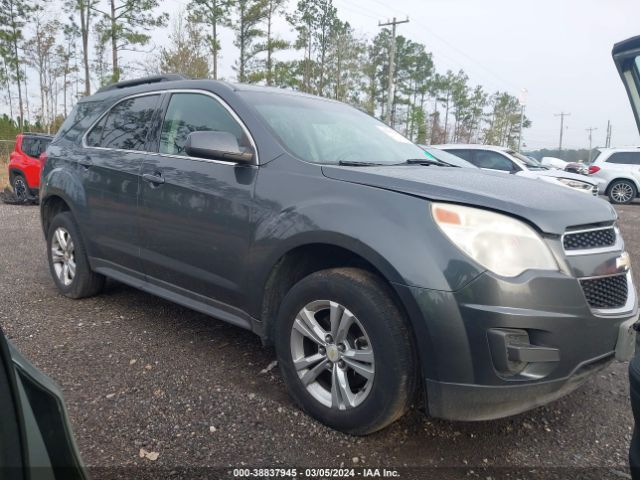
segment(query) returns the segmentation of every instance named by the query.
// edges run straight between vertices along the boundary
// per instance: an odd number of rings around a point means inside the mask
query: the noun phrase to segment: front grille
[[[564,235],[563,242],[564,249],[568,251],[575,250],[581,250],[608,247],[616,244],[616,230],[611,226],[610,228],[585,231],[582,231],[574,233],[567,233]]]
[[[579,280],[585,296],[589,304],[593,308],[602,309],[617,308],[622,307],[626,304],[628,295],[628,284],[626,274],[591,279]]]

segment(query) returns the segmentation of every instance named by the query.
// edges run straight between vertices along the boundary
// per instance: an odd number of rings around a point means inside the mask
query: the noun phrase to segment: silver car
[[[448,144],[446,145],[434,145],[434,147],[441,149],[464,159],[482,169],[514,174],[519,176],[538,179],[596,196],[598,195],[598,186],[590,177],[561,170],[547,168],[534,159],[525,156],[506,147],[474,144]]]
[[[619,204],[627,204],[637,197],[640,189],[640,147],[627,147],[625,148],[603,148],[597,150],[595,159],[589,167],[590,177],[598,183],[600,194],[607,195],[612,203]]]

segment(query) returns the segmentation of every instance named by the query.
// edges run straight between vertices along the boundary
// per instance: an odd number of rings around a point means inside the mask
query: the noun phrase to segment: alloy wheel
[[[617,183],[612,187],[611,191],[611,195],[614,200],[618,203],[626,203],[632,200],[634,194],[632,186],[627,183]]]
[[[319,300],[308,303],[297,315],[291,328],[290,345],[294,367],[300,380],[310,395],[324,406],[339,410],[347,410],[358,406],[369,396],[375,375],[374,352],[367,333],[359,320],[344,306],[337,302],[326,300]]]
[[[68,286],[72,283],[76,273],[75,250],[74,243],[69,233],[66,229],[60,227],[55,230],[51,244],[51,259],[57,278],[64,286]]]
[[[21,176],[16,176],[14,180],[13,189],[14,187],[14,192],[16,196],[19,200],[23,200],[27,198],[27,193],[28,191],[27,186],[24,180]]]

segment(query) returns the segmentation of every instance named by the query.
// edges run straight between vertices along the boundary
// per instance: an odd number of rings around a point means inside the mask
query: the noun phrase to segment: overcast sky
[[[564,147],[577,148],[588,146],[588,134],[585,129],[595,126],[594,145],[604,145],[607,119],[613,123],[612,145],[640,144],[637,131],[624,89],[612,62],[610,51],[615,42],[640,33],[640,2],[635,0],[334,0],[341,18],[349,21],[361,35],[373,37],[378,30],[378,20],[409,16],[410,23],[398,26],[398,33],[425,44],[432,53],[438,71],[464,69],[473,84],[480,84],[490,91],[506,90],[517,96],[524,87],[528,90],[527,113],[534,125],[524,133],[526,148],[558,147],[560,120],[553,115],[562,111],[572,113],[565,121]],[[233,77],[231,66],[236,56],[229,33],[223,37],[222,74],[229,78]],[[186,0],[165,2],[164,9],[174,14],[184,8]],[[166,32],[156,32],[153,40],[161,45],[166,37]],[[283,21],[279,26],[284,37],[294,38]],[[294,8],[296,0],[291,0],[289,9]]]
[[[579,148],[588,146],[587,127],[595,127],[594,146],[604,144],[607,120],[613,123],[612,146],[640,144],[637,131],[624,89],[613,64],[610,53],[613,43],[640,33],[640,0],[334,0],[340,18],[349,21],[362,36],[372,37],[379,31],[378,20],[409,17],[411,23],[399,25],[398,33],[423,44],[432,53],[438,72],[463,69],[469,76],[472,84],[479,84],[489,91],[505,90],[517,96],[524,87],[528,90],[527,114],[533,123],[532,128],[525,130],[524,139],[527,148],[558,147],[560,120],[553,115],[562,111],[572,113],[565,121],[564,147]],[[231,32],[225,31],[222,37],[221,74],[233,81],[232,65],[237,56]],[[185,8],[187,0],[165,0],[160,7],[174,18]],[[151,37],[155,47],[167,44],[167,29],[157,29]],[[296,36],[282,19],[277,25],[278,32],[288,40]],[[126,62],[134,63],[141,55],[127,54]],[[289,0],[289,9],[294,9],[297,0]],[[280,58],[291,56],[285,53]]]

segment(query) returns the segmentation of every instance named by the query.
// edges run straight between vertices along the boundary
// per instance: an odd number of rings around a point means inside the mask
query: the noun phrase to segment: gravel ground
[[[7,334],[28,358],[62,387],[83,461],[91,467],[167,467],[167,476],[175,468],[264,466],[299,467],[445,467],[432,478],[523,478],[527,472],[537,478],[540,471],[555,472],[562,478],[585,478],[587,471],[576,468],[599,467],[595,478],[629,478],[625,472],[632,422],[629,403],[626,364],[613,364],[570,395],[550,405],[508,419],[478,423],[457,423],[431,419],[414,410],[390,427],[366,438],[351,437],[328,429],[300,412],[288,398],[271,349],[264,348],[253,334],[122,285],[110,282],[104,295],[75,302],[60,295],[49,277],[37,207],[0,205],[0,321]],[[620,222],[632,258],[640,258],[640,203],[619,208]],[[156,460],[139,457],[140,449],[159,454]],[[524,468],[522,477],[502,467]],[[560,470],[543,470],[549,467],[564,467]],[[136,478],[146,470],[136,469]]]

